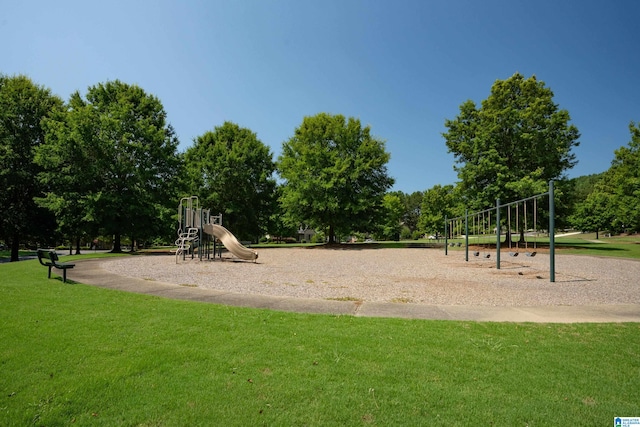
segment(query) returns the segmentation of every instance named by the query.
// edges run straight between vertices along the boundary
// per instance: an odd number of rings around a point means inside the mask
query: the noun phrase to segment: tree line
[[[454,159],[459,182],[409,194],[389,191],[395,182],[386,169],[390,157],[383,140],[372,136],[370,126],[363,126],[358,119],[324,113],[306,117],[283,145],[278,159],[253,131],[228,121],[197,137],[184,153],[178,151],[179,141],[160,100],[139,87],[116,80],[90,86],[84,95],[76,90],[66,102],[24,75],[0,77],[0,239],[10,244],[12,260],[17,260],[20,245],[54,245],[67,240],[77,247],[99,235],[113,236],[113,251],[120,251],[123,235],[133,242],[172,242],[175,237],[176,205],[182,196],[198,195],[202,206],[223,214],[226,225],[243,240],[256,240],[265,235],[296,236],[299,227],[312,228],[328,242],[339,242],[340,237],[360,233],[383,239],[413,238],[441,232],[445,216],[457,216],[466,208],[486,208],[498,198],[512,200],[545,191],[548,179],[558,180],[560,216],[584,229],[638,229],[638,149],[640,129],[632,123],[632,143],[616,151],[616,159],[604,179],[595,183],[584,198],[576,199],[576,183],[564,175],[577,162],[571,148],[578,145],[579,134],[568,113],[553,102],[553,93],[543,82],[517,74],[508,79],[495,81],[488,98],[478,107],[471,100],[461,104],[459,116],[445,122],[444,140]]]

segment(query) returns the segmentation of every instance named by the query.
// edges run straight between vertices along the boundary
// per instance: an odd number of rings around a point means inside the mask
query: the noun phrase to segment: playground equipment
[[[485,249],[482,257],[488,259],[491,255],[489,251],[488,251],[490,243],[488,242],[485,244],[484,240],[489,234],[491,227],[491,211],[482,211],[482,222],[483,230],[482,228],[483,238],[483,249]],[[486,220],[485,217],[485,212],[486,214]]]
[[[472,218],[472,233],[474,237],[477,246],[479,245],[480,227],[480,223],[478,215],[474,215]],[[478,257],[479,257],[480,253],[479,249],[473,252],[473,256]]]
[[[220,240],[227,250],[240,259],[249,260],[255,260],[258,258],[258,254],[255,250],[247,248],[240,243],[235,236],[224,227],[217,224],[205,224],[203,228],[204,232]]]
[[[491,233],[491,209],[480,211],[469,215],[467,211],[464,217],[460,217],[449,220],[449,226],[461,229],[464,222],[465,232],[465,243],[468,253],[469,241],[469,236],[468,217],[471,216],[472,225],[471,228],[471,233],[475,242],[476,249],[471,253],[476,257],[480,257],[482,251],[482,257],[487,259],[491,257],[490,249],[491,245],[490,237]]]
[[[465,261],[469,260],[469,219],[471,215],[474,231],[479,239],[481,229],[484,237],[488,235],[487,230],[491,233],[491,211],[495,212],[495,225],[494,229],[496,242],[496,268],[500,270],[502,223],[500,217],[502,210],[506,208],[507,216],[507,237],[509,244],[510,256],[518,256],[518,250],[511,251],[512,247],[511,209],[515,206],[516,216],[516,230],[522,233],[526,256],[535,257],[537,253],[538,215],[538,200],[548,197],[549,205],[548,209],[549,219],[549,236],[550,282],[555,282],[555,235],[554,181],[549,181],[549,191],[502,205],[497,198],[495,207],[482,211],[470,214],[465,210],[465,216],[451,219],[445,218],[445,255],[448,255],[448,239],[450,227],[464,220],[466,249],[465,254]],[[533,250],[529,251],[526,235],[529,233],[527,214],[527,206],[529,202],[533,208]],[[519,206],[522,205],[524,224],[520,225]],[[480,257],[480,250],[475,250],[472,255]],[[484,257],[489,258],[490,254],[485,252]],[[485,214],[488,221],[486,223]]]
[[[181,254],[184,261],[187,254],[191,254],[193,260],[197,248],[200,261],[205,257],[209,259],[213,254],[213,261],[216,255],[221,259],[221,248],[222,244],[230,253],[239,258],[246,260],[255,260],[259,257],[257,252],[242,245],[231,232],[222,226],[222,214],[216,215],[211,215],[210,210],[199,208],[199,200],[197,196],[181,198],[178,210],[178,238],[175,242],[177,247],[176,254],[176,264]]]
[[[198,247],[201,241],[201,235],[199,226],[202,222],[202,209],[199,208],[199,200],[196,195],[191,197],[186,197],[181,199],[178,209],[178,239],[174,242],[177,247],[176,254],[176,264],[180,255],[184,258],[187,253],[191,253],[193,259],[195,247]]]
[[[525,255],[529,257],[535,257],[537,253],[537,236],[538,232],[537,213],[537,197],[532,199],[527,199],[521,202],[519,201],[505,205],[507,208],[507,238],[509,246],[509,255],[516,258],[519,254],[520,243],[524,243],[525,251]],[[530,252],[528,247],[529,243],[527,239],[527,235],[530,231],[529,223],[527,214],[529,201],[532,201],[533,211],[533,237],[534,235],[533,246],[534,250]],[[511,216],[512,204],[515,204],[515,229],[516,233],[520,232],[522,237],[518,243],[514,243],[513,234],[514,229],[512,226]],[[522,203],[523,217],[523,223],[521,223],[520,216],[520,206]]]
[[[527,224],[527,201],[524,202],[524,206],[525,228],[524,226],[525,234],[525,255],[529,257],[534,257],[537,253],[536,248],[537,250],[537,200],[535,197],[533,200],[533,222],[534,228],[533,226],[534,234],[534,251],[530,252],[528,250],[528,243],[526,239],[526,232],[528,231]]]

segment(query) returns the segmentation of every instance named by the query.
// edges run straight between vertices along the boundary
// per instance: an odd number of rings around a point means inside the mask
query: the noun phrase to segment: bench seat
[[[49,250],[38,249],[37,252],[39,262],[44,266],[48,267],[48,278],[51,279],[51,269],[55,267],[55,268],[63,270],[63,282],[67,283],[66,282],[66,275],[67,269],[75,268],[75,264],[71,263],[61,263],[56,252]]]

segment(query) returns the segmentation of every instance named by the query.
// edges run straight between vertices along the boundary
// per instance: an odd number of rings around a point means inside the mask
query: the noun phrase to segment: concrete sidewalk
[[[244,307],[261,308],[293,312],[360,316],[423,319],[510,322],[566,323],[587,322],[640,322],[640,305],[633,304],[582,306],[495,307],[491,306],[454,306],[373,302],[336,301],[332,300],[266,296],[234,293],[194,287],[189,287],[155,281],[151,281],[116,275],[106,271],[99,266],[105,259],[76,260],[76,268],[67,271],[67,279],[75,282],[113,289],[168,298]]]

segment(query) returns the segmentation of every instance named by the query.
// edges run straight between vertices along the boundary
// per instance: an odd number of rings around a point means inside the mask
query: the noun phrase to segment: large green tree
[[[444,121],[447,131],[443,133],[449,152],[454,154],[461,193],[469,208],[481,210],[494,205],[497,198],[505,202],[515,200],[546,191],[548,180],[564,179],[566,171],[574,166],[576,162],[572,149],[578,145],[579,131],[571,124],[568,111],[560,109],[553,99],[553,92],[534,76],[526,79],[517,73],[505,80],[498,80],[493,84],[489,97],[482,101],[479,109],[471,99],[460,106],[460,113],[455,119]]]
[[[89,196],[98,184],[99,171],[93,168],[97,165],[78,141],[91,140],[97,126],[91,119],[91,111],[87,109],[77,109],[82,102],[76,93],[64,108],[56,112],[48,119],[42,122],[46,132],[46,143],[37,148],[34,153],[34,161],[42,168],[38,177],[46,191],[42,196],[35,199],[39,205],[50,210],[56,216],[59,233],[76,243],[76,253],[80,253],[80,239],[90,234],[97,234],[98,224],[90,220],[91,208]],[[73,110],[73,114],[68,113]]]
[[[33,162],[34,149],[44,142],[45,133],[41,124],[43,119],[62,106],[62,100],[51,94],[50,90],[35,84],[27,77],[21,75],[11,77],[0,74],[0,238],[8,242],[11,248],[11,261],[18,261],[20,240],[29,239],[40,240],[51,234],[56,225],[52,215],[47,215],[47,211],[38,207],[33,199],[43,195],[43,188],[36,178],[41,168]]]
[[[421,231],[432,235],[439,235],[444,234],[445,222],[445,218],[452,218],[460,216],[464,213],[460,206],[461,200],[457,191],[457,188],[452,185],[436,185],[423,193],[421,211],[418,226]]]
[[[640,231],[640,123],[631,122],[629,126],[631,139],[628,145],[615,150],[615,157],[609,170],[604,173],[602,191],[609,193],[613,199],[615,214],[614,227],[620,231]]]
[[[46,169],[40,179],[49,186],[49,193],[40,202],[59,214],[69,209],[64,218],[69,227],[99,227],[106,234],[115,236],[113,251],[119,253],[122,234],[143,239],[166,234],[168,212],[175,210],[178,194],[175,186],[181,163],[177,150],[178,142],[173,129],[166,119],[166,113],[159,99],[138,87],[117,80],[98,84],[89,88],[85,99],[77,92],[71,95],[66,112],[47,121],[47,141],[39,149],[38,162]]]
[[[385,240],[399,240],[403,224],[402,219],[405,212],[405,205],[400,195],[396,193],[386,193],[383,198],[383,209],[381,219],[377,233],[379,237]]]
[[[575,212],[571,219],[572,224],[579,230],[584,231],[596,232],[596,239],[599,239],[599,232],[607,229],[611,229],[615,218],[615,213],[613,199],[611,195],[597,189],[589,194],[586,199],[576,205]]]
[[[290,139],[283,143],[282,153],[278,161],[278,169],[284,182],[281,200],[291,222],[306,223],[315,228],[327,230],[330,243],[335,243],[336,233],[365,232],[373,230],[383,218],[383,198],[386,192],[393,184],[393,179],[388,175],[386,166],[391,156],[385,150],[384,142],[372,136],[368,126],[363,127],[358,119],[321,113],[315,116],[305,117]]]
[[[224,222],[230,227],[235,234],[244,239],[257,239],[269,228],[271,219],[276,207],[276,182],[274,177],[275,167],[272,154],[267,146],[260,141],[255,133],[234,123],[227,122],[196,138],[194,145],[185,152],[185,164],[189,179],[189,191],[199,196],[201,205],[212,210],[213,214],[222,213]]]
[[[417,191],[410,194],[399,191],[391,193],[398,196],[404,205],[401,222],[403,227],[403,233],[406,234],[406,238],[417,237],[418,229],[418,224],[421,212],[421,207],[423,196],[423,192]]]
[[[596,188],[601,181],[603,177],[603,172],[598,174],[594,174],[577,177],[570,180],[571,186],[571,194],[572,198],[575,203],[586,200],[586,199]]]

